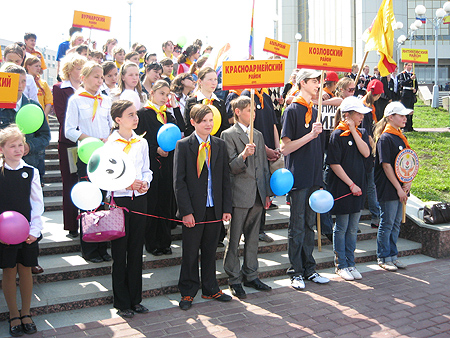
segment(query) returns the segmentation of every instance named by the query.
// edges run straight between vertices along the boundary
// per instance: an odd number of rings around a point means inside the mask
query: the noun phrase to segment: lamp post
[[[133,2],[133,0],[127,0],[127,4],[128,3],[130,7],[129,18],[129,50],[131,50],[131,24],[132,20],[131,9]]]
[[[439,108],[439,96],[438,73],[438,36],[440,24],[443,22],[444,17],[450,13],[450,1],[447,1],[442,8],[437,9],[435,13],[435,17],[431,20],[435,31],[435,73],[434,80],[433,93],[432,108]],[[424,5],[418,5],[415,10],[416,14],[420,17],[425,17],[426,9]]]
[[[401,51],[401,47],[407,39],[408,38],[404,35],[400,35],[397,40],[397,67],[398,67],[400,60]]]

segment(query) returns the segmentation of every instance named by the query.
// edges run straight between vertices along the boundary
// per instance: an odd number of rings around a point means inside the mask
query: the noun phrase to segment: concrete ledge
[[[422,254],[430,256],[434,258],[439,258],[450,257],[450,223],[446,223],[435,225],[426,224],[423,220],[423,212],[418,210],[426,204],[416,197],[412,195],[408,200],[406,214],[407,212],[407,219],[405,224],[402,224],[401,228],[400,237],[413,241],[418,242],[422,244]]]

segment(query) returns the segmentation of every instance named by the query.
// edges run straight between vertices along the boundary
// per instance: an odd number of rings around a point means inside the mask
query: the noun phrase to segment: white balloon
[[[72,188],[71,194],[72,201],[76,207],[82,210],[92,210],[97,208],[101,204],[102,200],[102,194],[99,188],[92,183],[87,181],[79,182]]]
[[[115,191],[124,189],[130,186],[136,178],[136,170],[133,162],[130,156],[123,151],[119,151],[109,146],[106,145],[94,151],[88,162],[87,171],[90,181],[102,190]]]

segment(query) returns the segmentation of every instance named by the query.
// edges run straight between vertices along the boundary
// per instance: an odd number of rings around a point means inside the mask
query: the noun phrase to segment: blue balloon
[[[272,175],[270,179],[270,186],[272,191],[275,195],[280,196],[284,195],[289,192],[292,188],[294,183],[294,178],[291,172],[285,168],[281,168],[281,169],[276,170]]]
[[[177,141],[181,139],[181,132],[179,128],[179,127],[172,123],[168,123],[164,125],[158,130],[157,136],[157,140],[159,147],[163,150],[167,152],[174,150],[176,145]]]
[[[331,210],[334,204],[334,199],[331,193],[325,190],[318,190],[311,194],[311,195],[309,199],[309,204],[313,211],[317,213],[325,213]]]

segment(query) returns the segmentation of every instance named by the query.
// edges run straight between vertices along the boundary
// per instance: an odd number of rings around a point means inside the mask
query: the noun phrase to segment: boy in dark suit
[[[230,225],[228,241],[224,259],[224,268],[229,277],[229,287],[232,294],[241,299],[246,298],[246,294],[241,283],[244,278],[244,285],[262,291],[268,291],[272,288],[258,280],[258,263],[257,259],[260,223],[264,208],[269,208],[271,191],[269,181],[270,177],[263,135],[259,131],[254,129],[254,143],[249,143],[249,137],[251,114],[251,99],[246,96],[240,96],[231,102],[236,123],[230,128],[224,131],[221,135],[227,146],[231,176],[233,211],[233,218]],[[245,237],[244,256],[244,262],[241,269],[238,255],[240,238],[243,233]]]
[[[216,269],[216,252],[221,226],[221,221],[230,221],[232,209],[228,157],[225,142],[218,138],[210,135],[213,128],[213,112],[207,105],[196,104],[190,111],[190,121],[196,131],[178,142],[175,149],[174,162],[174,190],[178,208],[177,216],[182,219],[182,262],[178,286],[182,297],[179,305],[182,310],[187,310],[191,307],[193,299],[201,285],[203,298],[226,302],[231,300],[230,296],[223,293],[219,288],[215,273]],[[201,250],[201,284],[200,281],[198,267],[199,249]]]

